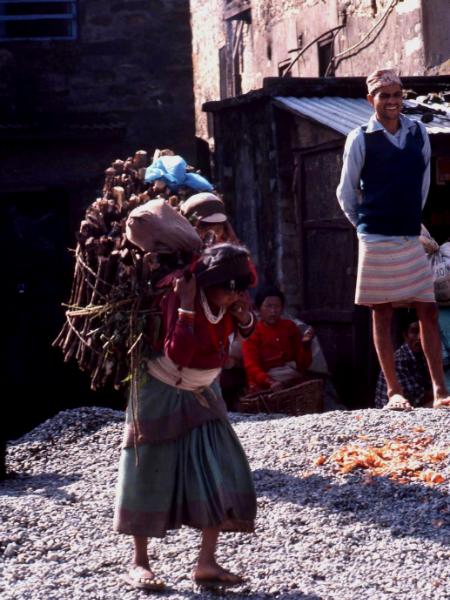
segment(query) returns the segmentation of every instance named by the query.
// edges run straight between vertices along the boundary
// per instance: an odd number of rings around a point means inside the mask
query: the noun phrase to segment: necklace
[[[211,324],[217,324],[223,317],[225,313],[225,307],[220,307],[218,315],[214,315],[211,310],[208,301],[202,287],[200,290],[200,300],[202,308],[207,319]]]

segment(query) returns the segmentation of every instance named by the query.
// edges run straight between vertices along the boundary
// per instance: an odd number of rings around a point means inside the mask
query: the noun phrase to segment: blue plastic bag
[[[212,191],[213,187],[207,179],[196,173],[186,173],[187,163],[182,157],[177,155],[171,156],[161,156],[153,162],[147,169],[145,175],[145,183],[152,183],[156,180],[161,179],[172,191],[176,192],[181,186],[187,186],[198,191]]]

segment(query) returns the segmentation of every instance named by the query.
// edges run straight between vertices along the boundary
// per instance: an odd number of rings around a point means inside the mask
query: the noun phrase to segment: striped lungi
[[[434,287],[431,267],[420,240],[415,237],[396,240],[369,242],[359,239],[359,255],[355,302],[357,304],[370,306],[374,304],[389,303],[400,305],[407,305],[413,302],[435,302]]]

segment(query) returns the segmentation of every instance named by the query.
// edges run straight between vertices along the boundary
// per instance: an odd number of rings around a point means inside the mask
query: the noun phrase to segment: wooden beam
[[[303,227],[306,229],[350,229],[354,229],[350,222],[345,218],[333,218],[331,219],[312,219],[303,221]]]
[[[250,0],[230,0],[224,9],[223,15],[225,20],[229,20],[235,18],[244,18],[244,20],[248,20],[241,14],[250,11],[251,7]]]
[[[292,151],[303,155],[310,154],[320,153],[325,151],[338,149],[343,147],[345,143],[345,138],[343,135],[342,139],[335,140],[321,143],[314,146],[303,147],[295,147],[291,148]],[[294,113],[298,116],[301,116],[297,113]]]
[[[308,323],[326,322],[331,323],[353,323],[354,317],[354,310],[329,309],[312,309],[310,310],[306,310],[300,311],[300,318]]]

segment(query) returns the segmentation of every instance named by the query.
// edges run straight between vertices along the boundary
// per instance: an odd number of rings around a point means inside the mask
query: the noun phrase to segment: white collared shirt
[[[361,190],[361,173],[365,160],[365,146],[364,131],[359,127],[350,132],[347,138],[344,150],[343,163],[340,182],[337,191],[337,198],[343,211],[352,224],[356,227],[358,215],[358,205],[362,202]],[[400,128],[393,134],[389,133],[378,120],[375,114],[369,120],[365,132],[370,133],[382,130],[388,141],[398,148],[403,149],[406,144],[407,135],[411,129],[415,132],[415,128],[419,125],[424,142],[422,150],[425,166],[422,181],[422,208],[425,206],[430,184],[430,168],[431,148],[428,135],[423,124],[412,120],[400,114]],[[385,240],[395,240],[404,239],[404,236],[385,236],[378,234],[372,234],[362,233],[357,236],[367,242]]]

